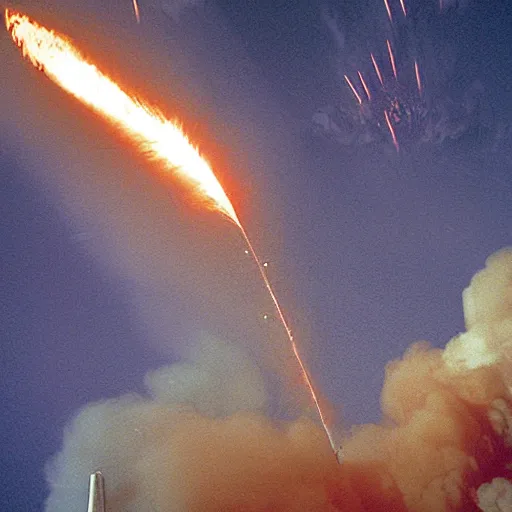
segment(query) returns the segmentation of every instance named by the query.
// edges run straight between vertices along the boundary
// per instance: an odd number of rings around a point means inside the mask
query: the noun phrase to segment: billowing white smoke
[[[301,511],[412,511],[419,512],[468,511],[501,512],[512,509],[512,416],[511,401],[512,370],[509,349],[512,339],[512,248],[498,253],[488,259],[486,268],[476,275],[463,297],[467,331],[449,342],[445,351],[430,348],[426,343],[414,344],[402,359],[388,365],[382,396],[383,424],[359,426],[345,436],[343,465],[338,467],[321,429],[306,418],[281,423],[264,416],[265,398],[263,377],[240,349],[206,338],[196,348],[189,361],[153,372],[145,378],[150,397],[130,395],[86,406],[71,423],[65,435],[63,448],[47,469],[51,492],[45,509],[50,512],[82,510],[86,501],[88,473],[100,469],[105,474],[109,511],[192,511],[196,510]]]

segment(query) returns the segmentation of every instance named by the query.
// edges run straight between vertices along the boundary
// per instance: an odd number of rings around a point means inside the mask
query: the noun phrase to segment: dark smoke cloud
[[[510,345],[512,341],[512,249],[505,249],[489,258],[486,267],[475,276],[462,296],[467,330],[449,342],[445,350],[433,349],[425,343],[414,344],[400,360],[388,364],[382,396],[383,422],[355,427],[343,440],[344,463],[338,466],[321,429],[309,419],[301,417],[287,422],[268,418],[262,413],[265,403],[262,380],[258,370],[239,348],[205,338],[185,363],[160,369],[147,376],[148,397],[130,395],[85,407],[70,424],[65,436],[62,450],[48,467],[48,478],[52,491],[45,510],[53,512],[82,509],[86,498],[87,473],[101,469],[106,478],[110,511],[278,510],[283,511],[477,511],[492,512],[510,510],[511,498],[512,416],[510,387],[512,376]]]

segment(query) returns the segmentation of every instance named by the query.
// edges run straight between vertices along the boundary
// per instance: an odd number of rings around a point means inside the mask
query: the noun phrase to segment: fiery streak
[[[332,449],[335,454],[337,453],[337,448],[325,418],[312,382],[308,372],[301,358],[291,330],[285,318],[281,307],[265,272],[264,268],[259,259],[243,227],[240,226],[241,231],[244,238],[256,263],[263,281],[273,302],[279,318],[285,330],[297,361],[298,361],[304,379],[310,392],[323,427]]]
[[[397,72],[396,67],[395,60],[390,42],[389,40],[386,40],[388,50],[390,61],[395,79],[397,79]]]
[[[87,62],[68,40],[30,20],[27,16],[5,9],[6,26],[16,44],[21,48],[23,53],[37,68],[45,73],[51,80],[95,111],[127,132],[149,157],[162,163],[164,173],[175,173],[193,184],[198,192],[207,198],[212,207],[235,223],[239,228],[256,263],[268,292],[277,311],[316,407],[324,429],[334,452],[336,448],[331,434],[326,422],[311,380],[299,354],[290,329],[286,321],[281,307],[264,271],[263,267],[230,201],[207,162],[177,124],[165,119],[159,112],[143,102],[130,97],[92,64]]]
[[[359,71],[358,70],[358,75],[367,96],[368,100],[371,100],[371,94],[369,89],[365,81],[361,72]]]
[[[396,135],[393,127],[389,118],[388,113],[387,111],[384,111],[385,119],[391,135],[392,137],[393,143],[395,147],[397,152],[399,151],[399,147]]]
[[[140,24],[140,16],[138,4],[137,0],[132,0],[133,4],[134,13],[138,24],[139,22]]]
[[[350,80],[347,76],[348,75],[344,75],[344,77],[347,83],[351,89],[357,100],[359,104],[362,104],[362,100],[360,96]]]
[[[405,4],[405,0],[400,0],[400,3],[404,16],[407,16],[407,12]]]
[[[375,71],[382,86],[384,85],[381,73],[374,56],[372,52],[371,54],[371,58]]]
[[[420,96],[421,96],[423,91],[420,73],[419,71],[419,67],[417,61],[418,60],[415,60],[414,65],[415,69],[415,73],[418,90]]]
[[[392,24],[392,15],[389,3],[388,4],[388,0],[384,0],[384,2],[389,19]]]

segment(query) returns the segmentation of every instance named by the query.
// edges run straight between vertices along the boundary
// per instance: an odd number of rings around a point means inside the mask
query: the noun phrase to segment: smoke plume
[[[192,511],[196,510],[301,511],[478,511],[493,512],[511,509],[512,412],[510,390],[512,371],[510,348],[512,337],[512,248],[493,254],[462,295],[467,331],[449,341],[444,351],[430,348],[427,343],[415,343],[400,360],[388,364],[382,396],[383,422],[355,427],[343,439],[343,464],[338,466],[320,427],[306,417],[283,421],[266,417],[264,381],[257,366],[237,347],[205,338],[183,363],[154,371],[146,377],[147,396],[130,395],[86,406],[72,421],[65,435],[62,450],[46,468],[51,491],[45,510],[54,512],[84,509],[88,473],[100,469],[106,477],[108,511]]]

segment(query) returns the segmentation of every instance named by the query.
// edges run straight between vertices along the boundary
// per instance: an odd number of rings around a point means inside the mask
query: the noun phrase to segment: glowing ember
[[[389,40],[386,41],[389,55],[390,61],[395,79],[397,79],[397,73],[394,55],[392,51],[392,48]]]
[[[405,4],[405,0],[400,0],[400,3],[404,16],[407,16],[407,12]]]
[[[384,111],[385,119],[389,130],[392,137],[393,143],[397,152],[399,151],[399,147],[396,135],[390,119],[387,111]]]
[[[418,90],[420,96],[421,96],[423,91],[422,87],[421,78],[417,61],[415,59],[414,65],[415,69],[415,73]]]
[[[140,24],[140,16],[139,9],[138,5],[137,0],[133,0],[133,7],[135,16],[138,24],[139,22]]]
[[[358,75],[367,96],[368,100],[371,100],[371,94],[369,89],[365,81],[361,72],[359,71],[358,70]]]
[[[27,16],[6,9],[5,14],[6,26],[14,41],[22,50],[23,54],[40,70],[58,85],[130,135],[144,153],[161,163],[165,173],[174,173],[194,185],[198,194],[207,198],[212,207],[229,218],[238,226],[257,265],[265,285],[277,311],[316,407],[333,451],[337,451],[323,414],[311,380],[301,359],[296,345],[277,298],[267,278],[263,267],[231,203],[208,163],[191,143],[188,138],[177,124],[165,119],[159,112],[148,105],[127,95],[118,85],[83,58],[79,52],[66,38],[51,31],[30,20]],[[138,8],[134,0],[135,13],[138,19]]]
[[[381,73],[374,56],[372,52],[371,54],[370,54],[373,65],[379,80],[382,86],[384,85],[383,83],[383,79]]]
[[[348,75],[344,75],[344,77],[346,81],[356,98],[359,104],[362,104],[362,100],[360,96],[350,80],[347,76]]]
[[[392,16],[390,6],[388,2],[388,0],[384,0],[385,5],[389,20],[392,22]]]

